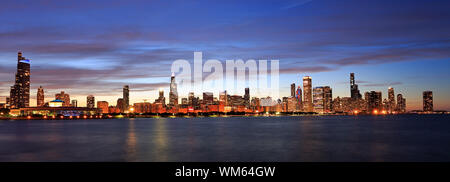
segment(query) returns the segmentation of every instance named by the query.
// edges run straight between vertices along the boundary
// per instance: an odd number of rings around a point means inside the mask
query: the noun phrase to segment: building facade
[[[19,51],[18,54],[17,67],[17,71],[15,77],[15,83],[12,87],[11,85],[10,96],[10,107],[13,108],[22,108],[29,107],[30,93],[30,61],[24,57],[22,57],[22,52]]]

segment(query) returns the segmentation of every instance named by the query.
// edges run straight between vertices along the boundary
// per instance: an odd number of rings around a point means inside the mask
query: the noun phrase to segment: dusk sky
[[[311,75],[313,86],[330,85],[333,90],[333,97],[349,97],[349,73],[354,72],[362,93],[373,90],[383,92],[383,98],[387,97],[387,87],[394,87],[396,94],[401,93],[406,97],[408,110],[422,109],[422,91],[433,90],[435,110],[450,110],[450,7],[450,1],[446,0],[386,0],[329,0],[266,1],[260,0],[232,1],[134,1],[130,0],[108,1],[53,1],[49,0],[17,1],[1,0],[0,8],[0,96],[9,96],[9,89],[14,82],[17,60],[17,51],[21,50],[25,58],[31,59],[31,106],[36,105],[36,89],[41,85],[45,88],[46,101],[54,100],[54,94],[63,90],[70,94],[71,99],[77,99],[81,106],[85,106],[87,94],[95,95],[97,101],[104,100],[113,105],[122,94],[122,85],[130,85],[130,102],[155,101],[158,88],[165,88],[167,98],[172,62],[178,59],[193,61],[193,51],[203,51],[203,59],[218,59],[222,61],[229,59],[278,59],[280,63],[280,82],[281,96],[288,96],[290,83],[300,84],[302,76]],[[201,89],[195,92],[200,97]],[[180,93],[181,98],[188,93]]]

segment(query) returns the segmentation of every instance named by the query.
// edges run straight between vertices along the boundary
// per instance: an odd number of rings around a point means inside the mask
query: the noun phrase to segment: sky
[[[121,97],[123,85],[130,85],[130,102],[153,101],[157,96],[157,89],[164,88],[167,98],[171,72],[171,64],[178,59],[185,59],[192,63],[195,51],[202,51],[204,60],[217,59],[224,62],[228,59],[255,59],[280,60],[280,96],[289,96],[291,83],[301,84],[301,77],[308,75],[312,77],[313,86],[331,86],[334,96],[346,97],[350,96],[349,83],[349,73],[354,72],[362,94],[367,91],[381,91],[386,99],[388,87],[394,87],[396,94],[401,93],[407,99],[407,110],[422,109],[422,91],[433,90],[435,109],[450,110],[450,72],[450,1],[430,0],[340,0],[287,0],[206,1],[201,0],[183,1],[136,1],[130,0],[100,1],[2,0],[0,4],[0,96],[9,96],[9,87],[13,84],[17,61],[17,51],[21,50],[24,56],[31,60],[31,105],[35,105],[37,87],[43,85],[47,101],[54,99],[54,94],[64,90],[82,106],[86,104],[86,95],[93,94],[97,101],[104,100],[115,106],[117,98]],[[197,89],[195,93],[200,97],[202,90]],[[184,98],[188,94],[181,91],[180,96]]]

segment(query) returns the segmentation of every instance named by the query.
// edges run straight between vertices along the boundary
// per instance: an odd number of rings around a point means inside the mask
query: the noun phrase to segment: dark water
[[[0,161],[450,161],[450,117],[446,115],[404,115],[400,116],[325,116],[303,117],[244,117],[212,118],[158,118],[95,120],[0,121]]]

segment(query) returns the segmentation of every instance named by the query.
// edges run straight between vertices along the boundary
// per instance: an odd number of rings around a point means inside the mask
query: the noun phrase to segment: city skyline
[[[4,43],[0,48],[0,96],[9,96],[9,89],[14,83],[17,50],[22,50],[32,62],[30,97],[30,106],[35,106],[38,86],[45,88],[45,98],[51,98],[63,90],[81,105],[86,105],[86,96],[93,94],[97,100],[115,103],[117,98],[123,97],[122,89],[125,84],[130,86],[130,103],[157,99],[159,88],[163,87],[167,103],[169,89],[170,63],[177,59],[185,59],[192,61],[192,53],[199,50],[204,52],[204,59],[254,59],[263,58],[280,60],[280,80],[289,80],[280,84],[280,96],[290,96],[290,84],[300,85],[303,76],[310,75],[313,79],[313,86],[332,86],[333,96],[349,97],[348,73],[354,72],[357,76],[356,83],[362,95],[368,91],[381,91],[384,99],[388,97],[388,87],[392,87],[406,99],[408,110],[422,110],[422,91],[433,90],[434,110],[450,110],[450,85],[447,79],[450,55],[448,38],[450,13],[446,9],[449,1],[411,1],[407,3],[386,1],[342,1],[338,2],[314,0],[310,1],[264,2],[248,2],[240,3],[226,2],[215,4],[204,1],[193,3],[137,2],[82,2],[76,6],[68,2],[53,2],[49,4],[41,1],[29,2],[5,1],[0,12],[2,23],[0,39]],[[17,14],[12,7],[18,6],[28,13]],[[180,102],[188,93],[179,93]],[[202,89],[194,92],[201,97]],[[50,10],[40,14],[41,9]],[[213,94],[218,97],[219,89]],[[158,65],[159,69],[154,69],[154,65]]]

